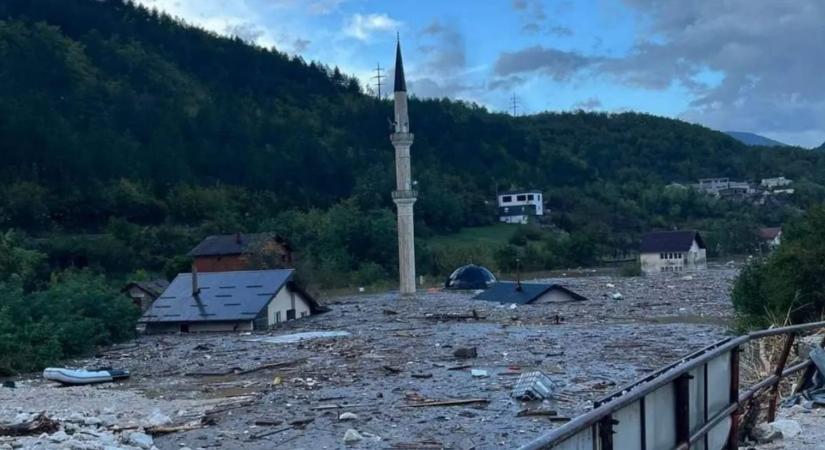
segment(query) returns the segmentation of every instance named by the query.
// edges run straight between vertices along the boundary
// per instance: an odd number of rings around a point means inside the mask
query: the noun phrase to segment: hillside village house
[[[120,291],[127,295],[133,302],[136,306],[140,307],[142,312],[146,311],[151,305],[169,286],[169,282],[163,279],[157,279],[155,280],[130,282]]]
[[[538,191],[521,191],[517,192],[509,192],[498,195],[498,204],[499,218],[500,222],[522,224],[526,224],[530,222],[532,217],[540,216],[544,215],[542,193]]]
[[[147,333],[241,331],[266,330],[286,321],[295,320],[326,311],[307,293],[294,283],[294,271],[290,269],[217,272],[199,274],[196,272],[179,274],[162,294],[143,315],[139,321]]]
[[[247,234],[237,233],[229,235],[215,235],[207,237],[187,254],[192,257],[195,268],[200,272],[212,272],[245,270],[250,268],[250,260],[253,254],[273,255],[277,261],[271,261],[277,264],[287,266],[292,263],[292,253],[289,243],[281,237],[270,233]]]
[[[779,246],[781,242],[782,231],[781,227],[768,227],[766,228],[761,228],[758,230],[758,234],[761,241],[768,249],[773,249]]]
[[[697,231],[689,230],[652,232],[643,236],[640,248],[640,259],[642,271],[646,274],[665,272],[677,272],[701,270],[706,269],[707,265],[706,258],[706,246],[701,236]]]

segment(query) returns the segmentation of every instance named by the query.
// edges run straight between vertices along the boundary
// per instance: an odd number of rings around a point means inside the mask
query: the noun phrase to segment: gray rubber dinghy
[[[130,376],[129,371],[124,369],[101,368],[92,370],[61,368],[46,368],[43,372],[43,378],[49,380],[56,381],[66,385],[80,385],[109,382],[127,378]]]

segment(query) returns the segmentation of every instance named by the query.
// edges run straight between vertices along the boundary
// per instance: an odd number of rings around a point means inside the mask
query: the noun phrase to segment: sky
[[[375,68],[379,63],[391,85],[396,33],[400,36],[409,93],[419,97],[446,97],[473,102],[495,111],[513,111],[514,98],[517,115],[549,111],[589,110],[611,112],[636,111],[676,118],[721,130],[754,132],[796,146],[817,147],[825,140],[825,0],[134,0],[145,6],[158,9],[190,24],[336,67],[375,89]]]

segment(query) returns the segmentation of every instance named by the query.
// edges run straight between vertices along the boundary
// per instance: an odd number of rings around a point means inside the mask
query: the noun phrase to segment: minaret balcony
[[[391,193],[393,200],[415,200],[417,197],[417,190],[396,190]]]
[[[414,138],[414,134],[407,132],[395,132],[390,135],[391,142],[395,145],[400,145],[411,146],[413,142]]]

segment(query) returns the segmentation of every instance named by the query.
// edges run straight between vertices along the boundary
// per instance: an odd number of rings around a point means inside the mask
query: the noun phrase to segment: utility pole
[[[384,69],[380,67],[380,62],[375,69],[376,75],[370,78],[376,80],[377,88],[377,95],[379,100],[382,99],[382,93],[381,89],[382,85],[382,79],[387,77],[381,73]]]
[[[515,94],[512,95],[511,104],[512,114],[513,116],[517,116],[518,108],[518,100]]]

